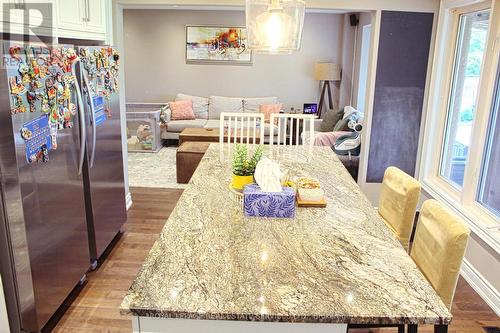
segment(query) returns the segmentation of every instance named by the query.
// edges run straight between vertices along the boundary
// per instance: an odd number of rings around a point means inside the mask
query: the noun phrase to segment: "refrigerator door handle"
[[[80,155],[78,171],[80,176],[82,173],[85,155],[86,135],[85,115],[83,106],[81,90],[79,85],[78,80],[75,80],[75,86],[77,93],[77,98],[79,111],[80,129]],[[76,64],[81,61],[77,58],[72,65],[72,73],[76,78]]]
[[[95,107],[94,105],[87,73],[83,70],[83,76],[87,91],[90,98],[90,107],[91,111],[92,127],[93,132],[92,135],[92,150],[90,160],[90,166],[88,167],[92,168],[94,164],[96,148],[96,124]]]

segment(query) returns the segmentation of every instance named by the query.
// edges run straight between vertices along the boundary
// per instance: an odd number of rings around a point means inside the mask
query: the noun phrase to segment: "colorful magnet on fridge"
[[[32,138],[33,134],[28,128],[24,127],[21,130],[21,137],[25,140],[30,140]]]
[[[16,95],[24,94],[26,92],[26,88],[25,86],[20,80],[19,76],[14,76],[16,77],[11,77],[9,78],[9,82],[11,94]]]
[[[21,47],[19,46],[14,46],[9,48],[9,53],[11,57],[12,58],[16,60],[21,61],[20,52],[21,54]]]
[[[26,111],[26,107],[24,104],[22,97],[19,95],[13,95],[13,106],[11,109],[11,114],[25,113]]]
[[[41,78],[45,78],[48,72],[48,66],[44,64],[45,65],[40,65],[39,68],[39,77]]]
[[[40,69],[38,63],[36,59],[32,59],[30,62],[29,71],[29,76],[30,74],[31,78],[35,78],[39,76],[40,72]]]
[[[63,127],[66,128],[73,128],[72,115],[69,109],[68,108],[64,108],[64,118]]]
[[[27,95],[28,102],[30,107],[30,112],[36,112],[36,106],[37,96],[36,92],[30,91],[29,91]]]
[[[40,149],[41,153],[41,160],[43,163],[47,163],[49,160],[49,155],[48,151],[47,146],[45,143],[44,145],[42,145]]]
[[[29,83],[31,79],[29,75],[29,67],[26,63],[22,62],[21,64],[20,62],[19,68],[18,70],[21,75],[22,81],[25,84]]]
[[[72,63],[77,59],[77,55],[74,49],[73,48],[70,48],[66,49],[65,55],[69,61],[71,63]]]
[[[68,108],[72,116],[75,116],[77,112],[77,109],[75,104],[73,103],[69,103],[69,104]]]
[[[69,100],[71,97],[71,91],[68,84],[64,84],[62,95],[64,100]]]
[[[47,94],[43,94],[42,96],[41,111],[43,113],[48,114],[51,110],[49,103],[49,101],[46,95]]]
[[[54,87],[50,87],[47,91],[47,95],[49,100],[54,99],[56,96],[56,89]]]

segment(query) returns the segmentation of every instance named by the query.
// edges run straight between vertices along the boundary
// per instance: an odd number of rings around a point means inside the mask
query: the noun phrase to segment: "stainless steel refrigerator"
[[[0,239],[4,248],[0,254],[1,272],[7,299],[12,331],[38,332],[44,327],[77,284],[85,278],[85,274],[118,232],[125,219],[125,200],[119,120],[118,92],[102,86],[117,78],[105,77],[107,68],[100,67],[97,75],[93,74],[96,87],[91,88],[91,77],[85,82],[83,62],[79,62],[78,49],[67,46],[21,45],[17,42],[3,42],[3,63],[0,69],[0,182],[1,214]],[[88,102],[97,100],[102,103],[96,108]],[[109,49],[105,56],[112,57],[114,53]]]

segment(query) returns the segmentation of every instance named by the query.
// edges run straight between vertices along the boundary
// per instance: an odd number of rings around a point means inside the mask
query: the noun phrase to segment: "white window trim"
[[[423,146],[419,177],[423,185],[423,189],[432,196],[443,201],[466,221],[473,232],[500,254],[500,230],[491,228],[500,227],[500,219],[476,201],[482,161],[485,152],[492,101],[493,101],[496,76],[499,63],[500,39],[500,1],[496,0],[488,1],[446,0],[441,2],[432,72]],[[440,176],[441,154],[447,119],[447,112],[442,112],[448,108],[450,89],[455,53],[455,48],[450,46],[450,41],[455,41],[457,37],[459,14],[465,11],[478,10],[485,7],[491,7],[490,25],[488,37],[487,49],[492,55],[484,57],[481,74],[477,108],[472,130],[473,135],[469,151],[473,153],[468,160],[464,176],[464,184],[476,184],[463,191],[458,190],[446,180]]]

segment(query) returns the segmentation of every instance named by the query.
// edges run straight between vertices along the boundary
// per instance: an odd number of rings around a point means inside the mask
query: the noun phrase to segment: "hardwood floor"
[[[170,189],[134,188],[131,191],[134,204],[128,213],[128,219],[124,227],[125,232],[116,244],[106,260],[98,270],[88,274],[88,282],[55,328],[53,332],[131,332],[131,321],[129,317],[120,315],[119,306],[149,251],[159,234],[183,190]],[[452,310],[454,317],[449,333],[485,333],[481,326],[500,326],[500,319],[484,302],[464,280],[460,278]],[[353,333],[380,332],[397,332],[397,329],[352,330]],[[432,327],[420,327],[419,332],[432,332]]]

